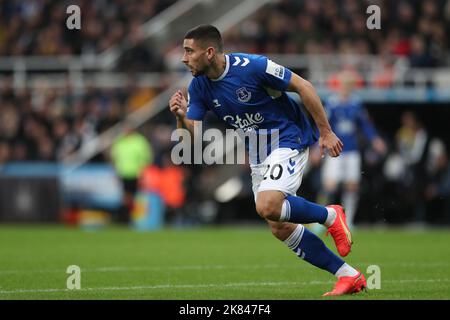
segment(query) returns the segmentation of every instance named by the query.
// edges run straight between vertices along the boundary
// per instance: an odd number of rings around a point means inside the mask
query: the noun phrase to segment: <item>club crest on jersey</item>
[[[246,89],[248,88],[242,87],[237,90],[236,91],[237,96],[239,101],[244,103],[248,102],[251,98],[251,92]]]

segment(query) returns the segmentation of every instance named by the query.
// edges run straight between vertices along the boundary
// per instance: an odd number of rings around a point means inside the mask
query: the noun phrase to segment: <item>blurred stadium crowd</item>
[[[230,30],[224,36],[226,50],[256,53],[285,54],[324,54],[347,53],[380,55],[391,67],[398,58],[406,59],[411,67],[434,68],[449,66],[450,0],[378,1],[382,12],[382,30],[367,30],[365,9],[370,1],[335,0],[282,0],[264,8]],[[44,83],[37,87],[15,88],[10,74],[0,74],[0,165],[15,161],[60,161],[122,119],[128,113],[139,108],[156,96],[161,88],[144,87],[135,85],[132,74],[127,84],[119,89],[106,89],[89,86],[80,91],[73,88],[68,79],[63,89],[53,89]],[[119,68],[128,72],[168,70],[163,58],[146,45],[139,30],[141,25],[176,1],[172,0],[115,1],[72,1],[81,7],[83,28],[79,31],[71,31],[65,28],[66,6],[72,4],[66,1],[40,0],[15,1],[5,0],[0,3],[0,56],[57,55],[88,55],[101,53],[115,45],[131,44],[131,49],[122,56]],[[429,212],[437,210],[446,214],[440,220],[450,223],[450,167],[448,151],[448,136],[432,140],[423,123],[411,113],[405,113],[397,129],[390,133],[390,152],[382,159],[372,159],[370,150],[366,150],[364,161],[367,171],[363,178],[367,187],[362,189],[362,205],[376,206],[383,197],[389,201],[394,197],[410,202],[403,211],[414,210],[418,198],[423,199],[420,210],[414,217],[421,219]],[[195,167],[183,168],[187,197],[185,208],[196,205],[212,198],[210,191],[218,173],[215,167]],[[140,128],[153,147],[155,163],[164,167],[170,150],[170,133],[176,124],[167,111]],[[315,174],[320,174],[320,163],[312,159],[311,171],[303,186],[305,193],[316,196],[319,188]],[[246,207],[254,215],[250,181],[243,174],[244,188],[233,205]],[[106,152],[95,157],[92,161],[111,161]],[[385,86],[393,85],[391,79],[386,81],[382,73],[379,81]],[[206,211],[218,211],[207,206]],[[383,168],[383,175],[379,175],[379,168]],[[410,192],[404,192],[405,188],[412,188]]]
[[[133,0],[129,1],[121,0],[109,1],[105,0],[95,1],[84,0],[70,1],[46,0],[27,0],[23,1],[5,0],[0,3],[0,55],[10,56],[31,55],[81,55],[98,54],[132,37],[141,25],[175,2],[175,0]],[[65,27],[67,17],[66,8],[70,5],[78,5],[82,14],[83,26],[79,32],[73,32]]]
[[[54,90],[43,83],[41,87],[31,90],[14,90],[11,79],[7,78],[0,82],[0,104],[1,108],[0,121],[0,151],[0,163],[7,161],[59,161],[82,147],[85,143],[123,119],[124,115],[140,107],[154,97],[158,90],[151,88],[142,88],[137,86],[131,81],[121,89],[108,89],[92,87],[88,87],[80,93],[74,89],[68,80],[64,89],[60,90]]]
[[[391,56],[408,58],[412,67],[436,67],[448,64],[448,51],[449,45],[448,34],[450,30],[450,1],[443,0],[407,1],[361,1],[349,0],[297,1],[283,0],[278,3],[267,7],[255,14],[253,18],[234,28],[225,38],[228,47],[238,51],[261,53],[283,53],[334,54],[338,53],[369,54],[376,54],[387,58]],[[369,30],[366,26],[366,9],[369,4],[379,4],[382,13],[381,22],[382,30]]]
[[[344,0],[324,0],[320,1],[308,0],[283,0],[267,6],[242,23],[227,32],[225,39],[226,46],[229,51],[236,51],[262,53],[291,53],[328,54],[345,53],[391,55],[409,57],[412,66],[423,67],[436,67],[448,63],[446,53],[449,47],[447,36],[450,30],[450,0],[368,1]],[[139,27],[155,15],[175,2],[175,0],[152,0],[138,1],[108,0],[94,1],[81,0],[75,1],[37,0],[16,1],[7,0],[0,2],[0,55],[9,56],[34,55],[85,55],[100,53],[114,46],[133,39],[133,35],[139,34]],[[66,7],[71,4],[77,4],[82,11],[83,27],[78,33],[65,28]],[[370,4],[379,4],[382,13],[381,30],[369,30],[366,26],[365,8]]]

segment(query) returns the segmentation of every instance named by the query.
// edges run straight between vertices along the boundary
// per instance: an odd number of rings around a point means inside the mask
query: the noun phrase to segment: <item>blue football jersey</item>
[[[245,131],[252,130],[256,133],[278,129],[279,139],[279,147],[298,149],[303,149],[315,143],[319,135],[316,125],[304,114],[297,103],[286,93],[292,74],[289,69],[277,64],[264,56],[238,53],[225,54],[226,66],[224,73],[217,79],[212,80],[203,75],[194,77],[190,84],[188,91],[188,106],[187,119],[202,120],[207,111],[211,111],[233,128]],[[267,151],[271,148],[268,144]]]
[[[365,136],[371,141],[377,134],[375,129],[368,119],[367,113],[358,97],[354,96],[349,97],[347,101],[341,101],[338,96],[333,95],[326,102],[325,106],[331,127],[335,134],[340,138],[344,145],[343,152],[355,151],[358,150],[358,138],[357,134],[360,129],[364,132]]]

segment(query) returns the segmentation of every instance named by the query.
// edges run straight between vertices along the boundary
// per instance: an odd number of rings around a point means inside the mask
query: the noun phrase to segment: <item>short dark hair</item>
[[[189,30],[186,34],[184,38],[187,39],[192,39],[213,45],[219,52],[223,52],[223,43],[221,35],[218,29],[212,25],[200,25]]]

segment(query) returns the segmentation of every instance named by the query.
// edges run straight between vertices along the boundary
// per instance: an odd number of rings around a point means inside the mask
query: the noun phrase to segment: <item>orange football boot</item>
[[[344,257],[348,255],[351,249],[352,242],[352,238],[350,230],[347,225],[346,220],[346,216],[343,208],[339,205],[330,205],[326,208],[333,208],[336,212],[336,218],[334,222],[328,229],[326,235],[331,234],[335,243],[337,249],[340,255]]]
[[[366,280],[363,274],[360,271],[356,276],[352,277],[348,276],[346,277],[339,277],[337,282],[335,285],[333,290],[324,294],[323,296],[338,296],[348,294],[358,293],[367,287]]]

